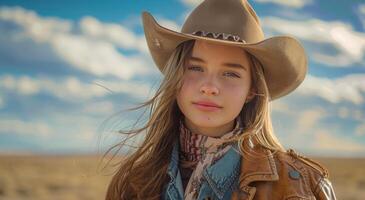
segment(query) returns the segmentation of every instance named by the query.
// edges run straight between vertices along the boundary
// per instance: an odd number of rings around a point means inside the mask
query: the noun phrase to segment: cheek
[[[242,107],[245,101],[248,94],[249,89],[247,85],[247,87],[242,87],[242,85],[227,85],[225,89],[224,90],[226,95],[225,95],[229,102],[231,102],[227,105],[233,108],[233,109],[237,109],[240,107]]]
[[[180,92],[181,95],[187,95],[193,92],[194,88],[195,90],[194,85],[196,88],[197,83],[197,79],[191,77],[191,76],[187,76],[183,78],[182,82],[182,86]]]
[[[183,78],[181,87],[177,95],[177,100],[179,104],[180,104],[190,96],[193,90],[194,83],[189,79],[187,78]]]

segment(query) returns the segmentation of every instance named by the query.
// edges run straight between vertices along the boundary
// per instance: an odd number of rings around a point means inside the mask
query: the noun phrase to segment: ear
[[[247,103],[251,101],[255,96],[256,92],[254,89],[251,89],[248,94],[246,98],[245,104],[246,103]]]

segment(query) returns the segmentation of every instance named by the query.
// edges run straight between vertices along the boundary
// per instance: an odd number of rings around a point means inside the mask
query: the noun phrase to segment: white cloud
[[[49,44],[53,49],[55,53],[65,61],[80,70],[99,76],[111,75],[123,79],[127,80],[138,74],[139,75],[147,74],[152,72],[154,68],[147,67],[151,64],[145,55],[148,51],[144,36],[139,37],[132,32],[118,24],[105,24],[100,22],[96,19],[91,17],[85,17],[80,22],[81,35],[72,30],[73,26],[73,22],[56,18],[38,16],[35,12],[24,9],[20,7],[2,7],[0,10],[0,20],[9,21],[14,23],[20,26],[24,29],[24,33],[18,33],[24,37],[29,37],[35,41]],[[136,50],[139,54],[128,56],[123,55],[116,49],[119,47],[131,50]],[[16,38],[20,38],[18,35]]]
[[[320,63],[330,66],[345,67],[355,63],[361,63],[365,54],[365,33],[355,31],[352,25],[339,21],[328,22],[317,19],[311,19],[303,21],[282,19],[277,17],[262,17],[261,21],[265,30],[266,30],[272,35],[280,34],[291,35],[300,39],[306,40],[317,43],[319,45],[330,44],[339,52],[334,55],[328,53],[316,47],[309,51],[309,57]]]
[[[38,78],[34,78],[27,76],[16,77],[9,75],[0,76],[0,87],[3,91],[7,90],[10,91],[14,91],[21,95],[34,95],[43,92],[51,94],[61,99],[68,101],[78,101],[88,99],[94,97],[104,96],[107,92],[106,90],[99,87],[95,85],[83,83],[79,81],[76,77],[68,77],[61,81],[58,81],[42,77]]]
[[[166,28],[170,29],[174,31],[180,32],[180,31],[182,27],[175,22],[171,20],[165,19],[161,19],[157,21],[159,22],[158,23],[162,26]]]
[[[12,134],[14,137],[24,141],[26,139],[28,144],[38,144],[43,153],[58,152],[62,152],[63,150],[76,152],[81,151],[93,153],[99,146],[100,138],[105,134],[98,131],[99,126],[103,121],[103,117],[108,115],[111,113],[104,113],[96,117],[92,117],[87,113],[79,112],[84,110],[83,106],[81,109],[73,112],[64,112],[62,108],[58,110],[50,110],[47,115],[39,116],[34,116],[37,118],[27,121],[16,119],[8,119],[0,118],[0,134]],[[11,149],[16,150],[23,149],[23,147],[15,144]],[[119,134],[115,134],[114,143],[118,138]],[[5,150],[0,148],[0,154]],[[35,149],[27,149],[31,151]]]
[[[365,15],[365,4],[362,4],[361,6],[360,4],[358,8],[361,13]]]
[[[299,150],[317,156],[355,156],[364,155],[365,151],[365,146],[361,140],[355,140],[356,135],[358,136],[362,136],[365,127],[359,123],[357,128],[357,132],[348,131],[344,132],[341,132],[342,126],[340,121],[329,124],[323,124],[321,119],[325,119],[328,117],[333,117],[332,112],[319,107],[317,108],[300,112],[296,111],[297,114],[290,116],[298,121],[287,127],[283,130],[285,134],[280,137],[281,142],[283,142],[284,146],[288,148],[301,149]]]
[[[349,139],[342,137],[337,137],[326,130],[322,129],[323,130],[318,130],[315,134],[314,143],[313,148],[317,150],[324,151],[329,151],[338,156],[342,154],[346,154],[349,155],[356,153],[356,154],[360,154],[365,152],[365,146],[360,143],[358,143]]]
[[[101,101],[99,102],[92,102],[87,104],[83,106],[82,111],[87,114],[111,114],[114,112],[115,112],[113,103],[109,101]]]
[[[93,125],[95,124],[80,124],[72,130],[71,129],[71,134],[68,135],[69,138],[77,143],[91,145],[94,140],[96,137],[96,126]]]
[[[62,58],[67,61],[72,65],[81,70],[90,72],[98,76],[111,75],[127,80],[138,74],[146,74],[148,71],[146,67],[147,63],[142,57],[127,57],[120,54],[111,43],[100,41],[93,41],[81,36],[69,35],[61,35],[55,36],[51,43],[56,53]]]
[[[358,7],[358,14],[359,18],[362,23],[363,27],[364,30],[365,28],[365,4],[360,4]]]
[[[63,20],[58,18],[52,17],[43,18],[38,16],[36,12],[28,10],[22,8],[17,6],[18,7],[0,7],[0,19],[5,21],[9,21],[19,25],[23,27],[27,35],[36,41],[40,42],[44,42],[48,41],[52,38],[54,33],[58,33],[59,34],[64,33],[68,33],[71,31],[72,25],[71,21]]]
[[[202,0],[180,0],[182,3],[190,7],[194,7],[198,5],[202,2],[204,1]]]
[[[365,119],[363,115],[361,108],[360,110],[356,105],[355,107],[349,106],[340,106],[342,107],[337,107],[337,116],[341,118],[342,119],[348,119],[352,120],[357,121],[357,123],[361,124],[365,124]]]
[[[57,131],[61,134],[64,131],[64,135],[68,137],[72,137],[77,134],[79,133],[86,132],[90,134],[95,134],[96,132],[97,127],[98,123],[102,121],[102,117],[98,118],[100,117],[94,118],[87,114],[79,111],[85,111],[86,106],[84,107],[80,107],[80,110],[75,110],[75,112],[50,111],[48,116],[49,124],[51,124],[54,126],[63,127]],[[97,105],[92,103],[88,105]],[[84,130],[86,131],[81,131]]]
[[[153,92],[155,92],[151,86],[151,85],[145,83],[126,81],[111,81],[99,80],[95,80],[94,82],[108,88],[114,92],[120,93],[120,92],[129,94],[135,97],[145,99],[143,98],[149,97],[155,93]]]
[[[40,84],[35,81],[27,76],[23,76],[18,78],[17,79],[10,75],[3,75],[0,79],[0,87],[1,89],[2,87],[3,91],[8,90],[14,90],[18,93],[22,95],[32,95],[38,93],[40,89]]]
[[[0,89],[3,91],[14,91],[22,95],[34,95],[42,92],[50,94],[62,100],[70,102],[81,102],[93,98],[105,96],[111,92],[99,85],[101,85],[111,89],[113,92],[120,93],[124,93],[139,98],[146,98],[146,95],[150,93],[151,88],[149,84],[129,81],[106,81],[99,79],[89,83],[83,82],[75,77],[67,77],[61,80],[54,80],[43,77],[31,77],[27,76],[15,77],[11,75],[0,76]]]
[[[363,123],[359,124],[355,129],[355,134],[358,136],[365,136],[365,121],[364,119]]]
[[[20,78],[16,81],[17,87],[17,88],[21,94],[27,95],[31,95],[38,92],[40,88],[40,85],[38,84],[33,80],[28,77],[24,76]],[[8,77],[7,78],[8,80]]]
[[[326,117],[327,114],[325,110],[321,108],[318,108],[310,110],[305,110],[299,114],[297,122],[297,127],[298,132],[305,134],[310,134],[310,131],[319,123],[322,118]]]
[[[283,101],[285,100],[281,99],[278,99],[278,100],[271,102],[270,101],[271,106],[271,110],[274,111],[276,111],[286,113],[290,113],[291,109],[290,111],[288,104]]]
[[[28,121],[24,121],[17,119],[0,119],[0,132],[20,135],[30,135],[40,137],[47,137],[52,133],[52,129],[46,123],[40,122]]]
[[[304,95],[312,95],[320,97],[325,100],[332,103],[338,103],[342,101],[346,101],[359,105],[363,103],[364,101],[363,93],[365,92],[365,74],[351,74],[353,75],[348,75],[340,78],[334,79],[316,77],[308,74],[302,84],[298,87],[297,92]]]
[[[345,119],[353,119],[361,122],[365,119],[361,110],[355,107],[356,108],[351,108],[343,106],[342,106],[337,109],[337,114],[340,118]]]
[[[255,0],[256,2],[263,3],[272,3],[277,4],[283,6],[285,6],[295,8],[301,8],[305,6],[313,3],[313,1],[311,0]]]
[[[0,109],[4,107],[5,107],[5,101],[3,95],[2,97],[0,93]]]
[[[254,0],[255,2],[262,3],[272,3],[277,4],[281,6],[284,6],[294,8],[301,8],[307,5],[309,5],[313,3],[313,0],[274,0]],[[183,4],[188,6],[191,7],[195,7],[199,5],[199,4],[203,2],[203,0],[180,0]],[[252,4],[252,1],[249,1],[250,4]]]
[[[62,149],[90,152],[91,153],[95,151],[99,148],[110,147],[119,141],[123,136],[116,132],[122,127],[125,128],[129,124],[133,123],[135,119],[129,115],[125,114],[113,115],[116,112],[110,113],[92,113],[95,114],[102,114],[100,115],[91,117],[89,113],[84,112],[86,107],[81,107],[81,113],[78,109],[74,112],[50,111],[47,116],[47,123],[54,127],[58,127],[52,137],[47,138],[45,148]],[[89,105],[102,106],[110,106],[108,102],[102,101]],[[92,111],[98,112],[96,109]],[[110,121],[103,121],[108,119]]]
[[[142,52],[148,53],[148,49],[145,40],[144,36],[137,37],[133,32],[126,28],[118,24],[112,23],[102,23],[97,19],[93,17],[89,16],[85,16],[79,21],[80,28],[83,34],[92,38],[110,42],[122,48],[129,49],[137,49]]]

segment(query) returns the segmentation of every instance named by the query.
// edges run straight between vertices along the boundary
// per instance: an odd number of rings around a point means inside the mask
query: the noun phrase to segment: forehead
[[[238,63],[243,65],[248,66],[250,65],[249,58],[247,53],[243,48],[232,46],[225,45],[217,43],[209,42],[200,40],[196,40],[191,54],[193,57],[197,57],[202,59],[206,62],[229,62]]]

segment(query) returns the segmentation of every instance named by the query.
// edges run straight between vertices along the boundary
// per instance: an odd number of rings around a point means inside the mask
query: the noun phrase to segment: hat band
[[[245,43],[247,42],[239,37],[239,36],[231,34],[225,33],[216,33],[205,31],[199,30],[192,33],[194,35],[207,37],[212,38],[226,40],[238,42]]]

